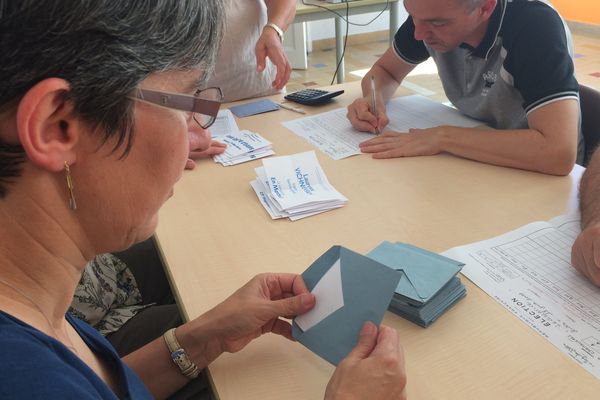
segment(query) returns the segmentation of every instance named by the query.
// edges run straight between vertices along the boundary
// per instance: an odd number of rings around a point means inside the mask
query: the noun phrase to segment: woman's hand
[[[291,324],[280,317],[289,318],[305,313],[315,306],[315,298],[307,289],[300,275],[267,273],[258,275],[251,280],[222,303],[209,312],[216,319],[217,333],[222,351],[231,352],[237,352],[244,348],[249,342],[265,333],[271,332],[293,340],[291,332]]]
[[[394,329],[383,325],[379,327],[368,321],[363,327],[360,334],[359,342],[353,350],[337,367],[326,389],[325,400],[360,400],[364,399],[375,400],[406,400],[405,388],[406,384],[406,376],[403,351],[399,343],[398,334]]]

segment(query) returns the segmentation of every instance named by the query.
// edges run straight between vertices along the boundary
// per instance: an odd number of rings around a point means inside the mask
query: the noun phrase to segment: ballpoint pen
[[[377,118],[376,134],[379,135],[380,131],[378,125],[378,116],[376,100],[375,78],[374,76],[375,75],[371,75],[371,110],[372,112]]]
[[[295,112],[302,114],[306,114],[306,112],[302,109],[289,106],[282,103],[279,103],[279,106],[282,108]]]

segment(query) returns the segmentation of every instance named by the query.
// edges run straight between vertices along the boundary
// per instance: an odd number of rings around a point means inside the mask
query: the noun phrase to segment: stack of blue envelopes
[[[456,275],[461,269],[464,264],[432,252],[404,243],[393,243],[385,241],[370,252],[367,256],[376,261],[402,273],[401,277],[389,307],[389,310],[423,327],[427,327],[459,300],[467,294],[464,286]]]

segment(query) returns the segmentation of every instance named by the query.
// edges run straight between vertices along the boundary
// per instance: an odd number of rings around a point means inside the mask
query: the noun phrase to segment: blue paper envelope
[[[239,118],[241,118],[280,109],[279,105],[273,101],[268,99],[264,99],[255,101],[235,106],[228,108],[233,113]]]
[[[370,252],[367,256],[391,268],[402,272],[402,276],[396,290],[397,294],[402,296],[408,302],[415,305],[421,305],[426,302],[451,280],[460,270],[464,264],[451,259],[408,244],[400,243],[393,243],[385,241]]]
[[[400,279],[399,273],[371,259],[340,246],[333,246],[313,263],[302,275],[310,292],[339,259],[339,265],[343,295],[343,306],[330,314],[315,325],[303,332],[294,319],[292,330],[293,337],[316,354],[335,365],[339,363],[354,347],[358,341],[360,330],[367,320],[379,325],[390,302]]]

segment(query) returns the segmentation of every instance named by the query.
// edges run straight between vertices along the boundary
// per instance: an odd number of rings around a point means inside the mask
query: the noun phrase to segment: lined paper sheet
[[[498,302],[572,359],[596,377],[600,379],[600,290],[577,272],[570,264],[571,247],[580,231],[580,219],[576,216],[559,216],[547,222],[535,222],[495,238],[451,249],[443,255],[465,262],[462,273]]]
[[[297,135],[302,137],[335,160],[342,159],[354,155],[360,154],[359,144],[364,141],[375,137],[370,133],[359,132],[352,127],[346,116],[347,108],[341,108],[312,116],[284,122],[283,125]],[[465,127],[472,127],[482,125],[481,121],[474,120],[465,116],[455,109],[433,101],[423,96],[416,95],[393,98],[386,106],[387,115],[390,119],[390,124],[384,129],[405,132],[412,128],[428,128],[443,125],[449,125]]]

